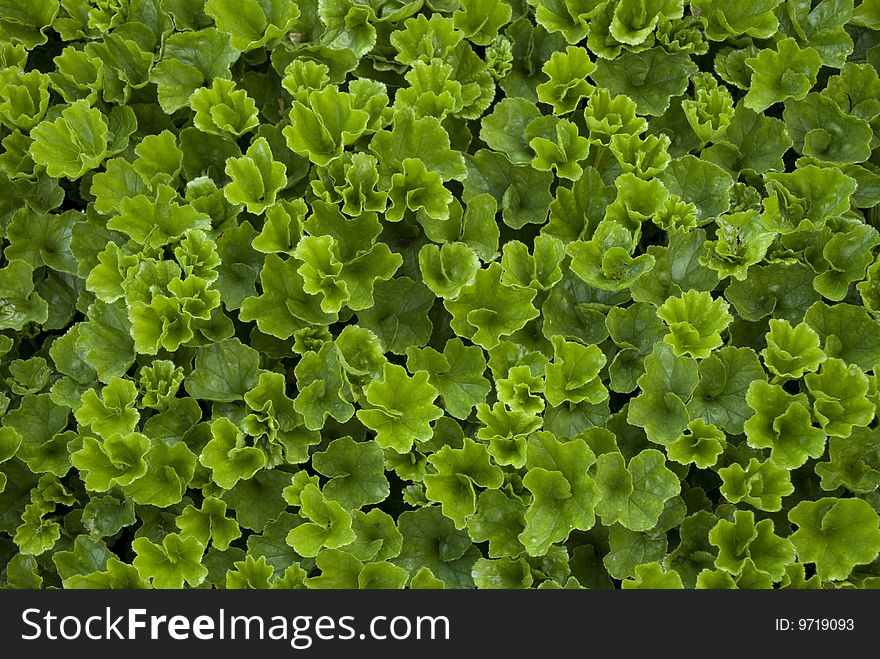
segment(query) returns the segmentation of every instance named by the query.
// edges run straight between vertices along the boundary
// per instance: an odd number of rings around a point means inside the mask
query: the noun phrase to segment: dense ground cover
[[[0,2],[0,581],[11,587],[674,587],[872,587],[880,580],[880,435],[876,417],[880,355],[880,151],[880,2],[873,0],[623,0],[33,0]]]

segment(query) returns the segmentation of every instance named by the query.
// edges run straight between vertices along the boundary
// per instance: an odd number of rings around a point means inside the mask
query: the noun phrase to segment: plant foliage
[[[871,588],[880,586],[880,74],[880,13],[874,0],[272,0],[43,0],[0,7],[0,584],[12,587],[613,587],[630,588],[782,587]]]

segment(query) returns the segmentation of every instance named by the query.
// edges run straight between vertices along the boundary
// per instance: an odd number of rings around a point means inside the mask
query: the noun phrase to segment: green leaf
[[[105,543],[99,539],[94,539],[84,535],[80,535],[75,538],[72,550],[56,552],[52,557],[59,575],[65,582],[72,577],[78,575],[84,575],[102,571],[106,568],[108,560],[114,556],[107,548]]]
[[[855,24],[867,27],[875,27],[878,23],[878,18],[880,18],[880,11],[875,0],[863,0],[855,10],[852,17]]]
[[[293,26],[300,15],[299,7],[293,4],[278,2],[262,2],[258,0],[245,0],[240,3],[233,3],[228,0],[206,0],[205,11],[216,23],[219,29],[229,35],[232,46],[242,51],[249,51],[263,46],[287,33]]]
[[[232,181],[224,187],[224,195],[229,203],[236,205],[244,205],[249,213],[260,214],[275,204],[277,193],[287,184],[286,169],[284,164],[274,160],[271,148],[266,140],[261,137],[254,140],[243,158],[234,158],[227,160],[226,173]]]
[[[448,298],[455,298],[464,286],[471,282],[480,266],[479,258],[467,244],[458,242],[443,243],[440,247],[430,244],[423,246],[419,253],[419,264],[423,280],[426,286],[439,297]]]
[[[716,219],[717,229],[716,240],[707,240],[704,244],[708,253],[699,260],[701,264],[716,271],[720,277],[731,276],[740,281],[747,278],[750,267],[762,261],[765,257],[769,247],[777,237],[775,233],[765,230],[759,213],[754,210],[723,215]]]
[[[668,325],[670,333],[663,339],[671,345],[677,356],[689,355],[696,358],[704,358],[709,356],[711,351],[722,344],[721,333],[734,318],[728,313],[729,305],[722,299],[713,299],[710,293],[699,291],[687,291],[680,296],[669,299],[657,309],[658,316]]]
[[[807,311],[803,320],[816,331],[822,342],[822,349],[828,357],[837,358],[857,366],[863,370],[871,369],[880,359],[880,323],[869,315],[864,309],[848,304],[827,305],[822,302],[816,302]]]
[[[607,220],[600,222],[591,240],[571,242],[565,249],[572,259],[571,270],[588,284],[602,290],[617,291],[629,288],[639,279],[651,271],[655,264],[655,259],[651,254],[631,255],[636,242],[631,231],[617,222]]]
[[[362,216],[357,225],[359,231],[352,231],[352,224],[332,205],[314,201],[313,206],[316,212],[306,223],[305,228],[310,235],[304,237],[294,251],[295,258],[305,262],[298,272],[306,279],[304,288],[311,293],[325,289],[331,298],[326,295],[322,305],[336,305],[344,298],[351,309],[356,311],[375,305],[374,288],[378,282],[389,280],[401,265],[402,257],[394,254],[386,244],[375,242],[382,227],[374,215]]]
[[[861,298],[863,304],[867,310],[876,316],[880,311],[880,265],[876,260],[866,269],[866,275],[863,281],[859,282],[856,287]]]
[[[535,88],[539,101],[552,106],[555,116],[566,114],[574,110],[581,100],[590,96],[595,88],[585,79],[596,71],[596,65],[591,61],[587,52],[584,48],[570,46],[564,51],[554,52],[541,70],[550,79]]]
[[[789,472],[784,466],[779,466],[772,459],[762,463],[752,457],[745,468],[736,462],[717,471],[722,480],[720,490],[726,499],[732,503],[746,502],[761,510],[774,512],[782,509],[782,499],[794,491]]]
[[[224,417],[213,421],[211,425],[211,440],[206,443],[199,458],[200,463],[211,470],[213,480],[224,489],[231,489],[240,480],[247,480],[267,464],[265,454],[257,448],[246,446],[243,435],[233,423]]]
[[[357,537],[355,541],[346,546],[346,551],[353,554],[360,560],[372,560],[381,561],[396,557],[400,552],[403,539],[392,517],[379,509],[373,508],[367,513],[357,510],[352,511],[352,528]]]
[[[102,442],[90,437],[83,438],[83,447],[71,455],[72,464],[82,472],[86,472],[85,485],[89,490],[106,491],[116,484],[125,485],[143,476],[148,468],[145,457],[150,448],[150,440],[142,434],[133,433],[127,436],[115,435]]]
[[[28,131],[41,121],[47,112],[49,101],[49,77],[35,70],[25,73],[17,67],[11,67],[3,70],[0,74],[0,82],[2,86],[0,93],[0,121],[13,130]]]
[[[767,335],[767,346],[761,353],[767,368],[776,375],[787,378],[801,378],[806,372],[815,372],[826,357],[819,347],[820,341],[818,334],[803,322],[794,327],[787,321],[780,319],[770,319],[770,331]]]
[[[819,51],[826,66],[843,67],[847,57],[853,51],[853,43],[843,26],[852,19],[853,5],[852,0],[825,0],[814,7],[801,5],[788,11],[789,18],[795,31],[801,39],[811,44]]]
[[[139,383],[142,397],[140,402],[146,406],[163,412],[173,403],[184,378],[183,369],[177,366],[173,362],[166,360],[157,360],[141,369]]]
[[[849,437],[830,437],[828,454],[829,461],[818,463],[815,468],[816,474],[820,476],[822,489],[832,491],[841,485],[854,492],[862,494],[873,492],[880,483],[880,453],[878,453],[878,433],[876,429],[854,428]]]
[[[532,103],[524,99],[516,97],[505,97],[495,106],[492,113],[484,117],[481,122],[480,138],[492,149],[505,154],[513,164],[526,164],[532,161],[533,155],[525,136],[527,127],[536,119],[542,116],[540,110]]]
[[[322,88],[330,82],[328,66],[320,62],[304,59],[295,59],[284,68],[281,84],[295,99],[303,103],[307,103],[309,93]]]
[[[549,32],[561,32],[568,43],[576,43],[585,38],[589,32],[589,18],[595,3],[583,3],[576,0],[528,0],[529,5],[535,8],[535,15],[537,22]]]
[[[550,405],[557,407],[565,402],[574,403],[588,402],[593,404],[600,403],[608,397],[607,391],[599,378],[599,373],[607,360],[597,345],[585,346],[579,343],[567,341],[558,335],[551,338],[555,359],[545,367],[546,381],[544,395]]]
[[[267,563],[273,566],[277,572],[282,572],[292,567],[297,567],[296,557],[286,542],[287,535],[291,529],[303,523],[302,518],[298,515],[294,515],[290,513],[281,513],[274,521],[267,523],[261,534],[254,534],[249,537],[247,545],[249,554],[258,558],[265,558]]]
[[[714,466],[726,445],[726,435],[713,424],[706,424],[702,419],[698,418],[688,423],[687,430],[676,439],[666,445],[666,452],[669,459],[680,464],[695,464],[698,468],[703,469]]]
[[[320,576],[310,577],[305,583],[309,589],[337,589],[341,588],[356,589],[358,585],[358,578],[365,565],[349,553],[338,549],[323,549],[315,560],[317,566],[321,571]]]
[[[252,244],[255,250],[264,254],[281,253],[291,254],[302,235],[302,223],[309,210],[307,205],[300,199],[289,201],[281,201],[267,208],[265,212],[266,220],[259,235],[255,237]]]
[[[528,588],[533,584],[533,579],[530,566],[524,558],[517,559],[505,557],[500,559],[492,560],[481,558],[475,563],[473,570],[473,576],[476,587],[483,589],[516,589]]]
[[[307,484],[300,495],[301,505],[301,514],[309,521],[292,529],[287,535],[287,543],[299,554],[306,557],[313,557],[318,555],[322,548],[335,549],[351,543],[356,538],[355,533],[351,530],[352,520],[350,515],[343,506],[334,501],[327,500],[321,491],[314,484]]]
[[[814,280],[814,286],[825,298],[838,301],[843,300],[846,296],[852,283],[861,281],[865,278],[866,270],[871,262],[872,251],[880,242],[880,235],[875,229],[854,219],[845,229],[837,232],[827,241],[822,251],[821,272]]]
[[[746,393],[752,383],[765,380],[766,376],[754,351],[748,348],[725,347],[710,355],[699,363],[700,381],[687,408],[693,417],[699,417],[733,435],[742,434],[744,421],[752,415],[746,400]]]
[[[654,562],[638,565],[635,569],[635,578],[623,580],[621,584],[621,589],[679,589],[683,588],[681,578],[676,571],[664,571],[660,563]]]
[[[235,518],[242,527],[258,532],[264,532],[268,524],[278,519],[289,505],[282,495],[282,491],[291,481],[290,473],[274,470],[265,469],[258,472],[251,478],[239,481],[230,491],[222,493],[221,497],[235,512]]]
[[[239,57],[239,51],[230,45],[230,40],[228,35],[212,27],[194,31],[176,32],[168,36],[164,41],[163,58],[152,68],[151,79],[157,83],[159,104],[163,111],[171,113],[187,105],[193,92],[217,78],[228,78],[231,64]]]
[[[264,589],[270,587],[270,579],[274,572],[274,568],[266,562],[264,557],[255,560],[252,556],[246,556],[245,560],[234,562],[235,569],[226,571],[226,589]]]
[[[429,18],[421,14],[403,21],[404,28],[391,33],[390,40],[397,52],[394,59],[405,65],[409,65],[418,60],[428,60],[434,58],[443,59],[455,48],[464,36],[455,26],[453,18],[437,13],[433,13]]]
[[[812,426],[812,420],[806,396],[802,393],[795,395],[788,394],[781,386],[767,383],[759,380],[750,386],[745,399],[755,412],[744,424],[744,429],[749,445],[755,448],[771,448],[770,459],[781,467],[792,468],[800,466],[810,457],[820,457],[824,452],[826,436],[822,429]]]
[[[88,101],[80,100],[66,107],[54,121],[45,121],[36,126],[30,133],[34,140],[29,151],[35,162],[45,167],[50,176],[78,179],[87,172],[97,168],[108,154],[109,131],[107,118],[97,109],[89,106]]]
[[[765,180],[769,196],[763,200],[764,212],[762,220],[766,228],[779,233],[787,234],[799,231],[822,228],[830,220],[846,212],[850,204],[849,197],[856,189],[857,183],[838,170],[820,168],[813,165],[808,165],[788,174],[766,173]]]
[[[620,348],[609,366],[609,373],[611,381],[610,388],[616,392],[629,393],[636,389],[638,379],[644,372],[644,359],[651,351],[655,343],[666,334],[665,324],[657,316],[653,306],[643,303],[635,303],[627,307],[615,307],[609,310],[605,321],[612,340]]]
[[[776,103],[789,99],[799,100],[804,98],[816,83],[818,72],[822,64],[821,57],[815,49],[808,47],[803,49],[799,47],[794,39],[788,38],[777,42],[775,50],[763,49],[754,57],[747,59],[745,63],[753,72],[750,87],[743,101],[744,105],[755,112],[762,112]]]
[[[510,21],[512,14],[511,6],[501,0],[491,0],[487,2],[479,2],[475,0],[462,0],[461,7],[453,13],[454,26],[462,32],[467,39],[477,45],[488,45],[500,31],[501,27]]]
[[[18,407],[7,412],[3,419],[3,426],[17,432],[22,441],[17,451],[17,457],[26,463],[29,469],[36,473],[48,472],[62,477],[70,468],[70,457],[67,443],[71,441],[73,433],[63,432],[68,423],[69,413],[68,408],[55,404],[49,394],[38,394],[23,397]]]
[[[682,4],[676,0],[666,1],[647,3],[638,1],[634,2],[623,2],[615,8],[613,18],[609,28],[611,36],[622,43],[634,46],[644,43],[652,33],[661,18],[680,19],[683,13]]]
[[[701,155],[705,159],[731,172],[750,171],[761,173],[772,170],[777,171],[784,170],[783,156],[793,144],[784,122],[779,119],[756,113],[740,102],[736,106],[730,124],[725,132],[722,140],[704,150]]]
[[[799,528],[789,537],[802,563],[814,563],[819,578],[823,580],[842,580],[847,578],[855,566],[873,562],[880,551],[880,531],[877,512],[863,499],[840,499],[827,497],[814,501],[802,501],[788,512],[788,519]]]
[[[550,188],[553,177],[550,172],[541,172],[531,167],[514,165],[503,155],[482,149],[467,161],[467,174],[463,198],[469,205],[475,197],[491,195],[502,212],[502,221],[511,228],[520,229],[528,223],[543,223],[546,219],[549,206],[552,200]]]
[[[385,562],[374,562],[365,565],[358,576],[358,589],[403,589],[409,579],[409,574],[404,568]]]
[[[452,201],[452,195],[443,185],[442,177],[438,172],[428,171],[423,162],[417,159],[407,158],[401,162],[401,171],[391,176],[391,187],[388,193],[388,197],[391,204],[386,213],[386,218],[390,221],[401,221],[408,211],[414,212],[419,211],[433,219],[442,221],[448,219],[450,205]]]
[[[122,562],[116,558],[112,557],[107,561],[105,570],[83,575],[73,575],[64,581],[65,588],[78,589],[121,589],[125,590],[138,589],[145,589],[149,587],[148,582],[141,577],[135,567]]]
[[[528,247],[520,241],[511,241],[505,244],[501,260],[503,271],[501,282],[518,286],[527,286],[540,291],[551,290],[563,277],[562,264],[565,256],[563,242],[553,236],[547,235],[540,235],[535,238],[531,255]]]
[[[700,264],[700,257],[705,254],[704,239],[706,234],[701,229],[687,230],[671,230],[668,247],[653,245],[647,251],[656,261],[651,277],[640,278],[631,286],[634,299],[640,302],[651,302],[660,307],[668,297],[673,297],[683,291],[708,291],[718,284],[718,274]],[[667,207],[660,211],[665,214],[669,212]]]
[[[375,441],[381,448],[391,448],[401,454],[411,450],[414,441],[424,442],[431,438],[431,422],[442,416],[442,410],[433,403],[439,393],[428,381],[428,372],[418,370],[413,377],[408,376],[404,368],[387,362],[383,367],[382,378],[371,383],[366,390],[366,401],[370,406],[357,412],[358,419],[376,433]]]
[[[752,511],[734,511],[732,522],[722,518],[709,533],[709,541],[720,550],[716,562],[717,567],[735,576],[742,575],[749,560],[757,570],[767,573],[774,581],[781,580],[786,565],[795,561],[795,548],[789,539],[780,537],[775,534],[773,520],[763,519],[756,523]]]
[[[359,57],[364,55],[374,48],[376,41],[376,30],[372,23],[376,18],[374,11],[371,7],[347,0],[332,3],[324,1],[318,2],[318,12],[326,29],[323,41],[333,48],[347,48],[351,50]]]
[[[466,437],[462,449],[456,449],[446,446],[430,456],[429,463],[438,472],[425,475],[424,482],[426,487],[425,494],[429,500],[439,502],[444,515],[452,519],[458,529],[466,527],[468,517],[476,513],[476,495],[474,486],[497,490],[503,484],[503,472],[497,465],[492,464],[487,447]]]
[[[539,414],[544,408],[544,402],[540,395],[544,388],[544,382],[542,378],[532,375],[529,365],[511,367],[505,378],[496,378],[495,383],[496,394],[501,402],[513,411],[520,411],[530,414]]]
[[[6,266],[0,269],[0,329],[11,329],[20,330],[27,324],[32,322],[39,323],[45,322],[48,317],[48,303],[34,289],[32,269],[26,262],[18,260],[10,260]]]
[[[804,155],[821,161],[833,163],[860,163],[870,158],[870,145],[873,133],[870,124],[863,119],[843,112],[837,104],[826,96],[818,93],[810,93],[805,96],[786,101],[783,115],[789,133],[793,140],[795,150]]]
[[[460,114],[463,108],[462,89],[461,83],[453,77],[453,66],[437,59],[426,61],[415,61],[405,77],[409,85],[397,91],[394,100],[394,108],[412,108],[418,117],[431,116],[442,120],[450,114]]]
[[[588,530],[595,524],[595,508],[599,494],[597,484],[586,472],[595,461],[595,455],[581,438],[562,443],[549,432],[538,432],[531,435],[528,441],[527,464],[528,470],[523,479],[523,485],[533,496],[524,517],[525,527],[518,537],[529,555],[538,556],[545,554],[551,544],[565,541],[573,529]]]
[[[328,86],[323,89],[310,92],[307,105],[296,100],[290,110],[292,124],[282,130],[290,149],[320,166],[326,166],[332,161],[342,155],[344,147],[353,143],[364,133],[369,117],[367,112],[353,106],[351,94],[340,92],[336,86]]]
[[[259,352],[233,338],[215,343],[199,350],[196,356],[194,371],[186,378],[185,386],[188,393],[195,398],[199,399],[225,402],[241,400],[246,392],[255,386],[259,367]]]
[[[148,466],[145,474],[125,485],[124,490],[137,504],[166,507],[180,502],[193,477],[197,458],[183,442],[170,446],[163,441],[154,439],[150,448],[144,458]],[[118,476],[115,482],[120,482]]]
[[[409,109],[399,111],[395,114],[391,130],[383,130],[376,133],[370,142],[370,149],[378,158],[382,169],[387,169],[389,173],[402,171],[402,162],[407,159],[420,159],[428,171],[439,173],[444,182],[450,179],[460,180],[468,176],[463,155],[450,148],[450,136],[435,117],[416,117],[415,112]]]
[[[22,6],[17,4],[5,3],[0,9],[0,31],[5,41],[21,44],[28,49],[44,44],[47,39],[45,31],[52,23],[59,11],[59,4],[51,0],[37,0],[36,2]]]
[[[753,0],[735,3],[724,0],[701,0],[693,5],[706,22],[706,36],[713,41],[723,41],[731,37],[743,35],[764,39],[776,34],[779,24],[773,10],[784,0]]]
[[[138,195],[121,201],[119,214],[111,218],[107,224],[108,228],[125,233],[136,242],[148,247],[157,248],[179,240],[189,229],[210,230],[210,219],[208,215],[197,211],[192,206],[177,204],[177,191],[166,185],[160,184],[155,195],[151,198],[145,195]]]
[[[266,257],[260,276],[263,291],[261,295],[244,298],[240,314],[241,319],[247,321],[256,321],[261,331],[285,340],[310,323],[321,324],[329,324],[335,316],[320,310],[320,297],[304,292],[302,276],[298,273],[299,263],[294,259],[283,260],[273,253]]]
[[[814,273],[811,269],[799,264],[774,264],[764,267],[756,266],[749,269],[749,275],[745,280],[732,282],[725,290],[725,296],[733,305],[739,315],[747,321],[757,321],[770,315],[787,320],[791,323],[799,323],[810,306],[820,298],[812,284]]]
[[[156,588],[181,589],[185,583],[193,587],[200,585],[209,572],[201,563],[205,547],[194,536],[182,536],[172,533],[165,536],[161,544],[157,544],[144,537],[137,538],[131,543],[136,554],[133,563],[142,579],[149,579]]]
[[[190,505],[185,508],[175,522],[183,537],[191,536],[197,538],[202,545],[206,546],[210,543],[220,551],[224,551],[229,547],[230,543],[241,536],[241,532],[235,520],[226,517],[226,503],[213,497],[206,497],[202,503],[201,508]]]
[[[631,424],[644,428],[649,439],[653,442],[665,445],[677,439],[689,422],[689,416],[685,403],[689,400],[699,381],[698,365],[695,360],[685,356],[676,356],[670,346],[664,342],[657,342],[653,351],[645,360],[645,373],[638,381],[641,392],[629,405],[627,419]]]
[[[299,393],[295,400],[295,410],[303,416],[305,426],[311,430],[320,430],[329,415],[343,423],[348,421],[356,412],[351,404],[353,397],[348,380],[342,368],[341,356],[335,344],[328,342],[323,345],[319,351],[306,353],[297,365],[294,372],[296,377]]]
[[[250,98],[245,90],[237,89],[233,81],[222,78],[215,78],[211,87],[198,88],[189,98],[189,105],[195,113],[193,123],[200,131],[224,137],[230,136],[237,138],[259,126],[258,112],[254,100]]]
[[[490,382],[484,375],[486,368],[485,356],[479,346],[466,346],[461,339],[452,339],[445,344],[443,354],[430,347],[420,349],[413,347],[407,348],[407,367],[410,372],[428,371],[428,382],[438,391],[447,414],[463,420],[469,416],[475,405],[485,400],[491,388]]]
[[[704,224],[727,211],[730,205],[730,197],[733,179],[719,167],[706,160],[688,154],[680,158],[673,160],[663,172],[660,178],[668,191],[685,201],[695,204],[699,223]]]
[[[537,316],[538,312],[532,304],[536,292],[531,289],[519,289],[503,284],[501,280],[502,269],[500,264],[494,263],[477,272],[472,283],[464,286],[455,300],[444,300],[444,305],[453,317],[451,323],[452,327],[459,335],[472,340],[487,350],[499,344],[501,337],[507,336],[524,327],[527,322]]]
[[[22,437],[14,427],[0,427],[0,463],[5,462],[12,458],[18,450],[22,443]],[[0,494],[5,489],[7,478],[3,473],[0,477]]]
[[[488,66],[467,41],[461,41],[449,55],[449,63],[455,72],[455,78],[462,86],[462,93],[463,109],[456,114],[459,118],[467,120],[475,120],[480,118],[492,103],[496,93],[496,85]]]
[[[666,531],[671,526],[679,525],[685,516],[685,508],[681,499],[676,496],[669,500],[656,528],[646,532],[631,531],[618,524],[611,527],[608,536],[609,551],[603,559],[603,563],[612,577],[620,579],[635,576],[637,566],[649,562],[659,562],[664,560],[667,552],[667,536]]]
[[[585,160],[589,153],[589,140],[580,136],[576,125],[565,119],[552,119],[548,122],[537,120],[531,124],[527,130],[527,135],[538,134],[529,141],[529,145],[536,155],[531,164],[538,171],[555,172],[558,177],[576,181],[583,174],[583,169],[579,162]],[[550,125],[554,125],[554,130],[550,130]]]
[[[114,378],[102,389],[100,397],[94,388],[85,391],[82,397],[82,404],[75,413],[78,422],[83,426],[87,426],[106,439],[116,434],[124,434],[131,433],[135,428],[139,420],[139,414],[135,406],[137,395],[137,389],[131,381],[118,378]]]
[[[641,179],[650,179],[664,171],[669,164],[671,159],[668,153],[670,141],[666,135],[648,135],[644,137],[634,135],[616,134],[611,137],[610,148],[621,167],[624,173],[631,173]],[[667,206],[670,204],[668,197],[665,201]]]
[[[54,505],[44,507],[42,501],[36,501],[27,506],[21,516],[21,524],[15,530],[13,540],[18,547],[21,554],[38,556],[52,549],[61,537],[61,527],[57,522],[43,517],[53,509]]]
[[[477,408],[477,418],[485,425],[477,431],[477,438],[489,442],[489,453],[498,464],[520,467],[526,463],[526,438],[530,432],[541,427],[543,420],[526,412],[509,410],[503,403],[499,402],[490,407],[485,403],[478,403]]]
[[[316,471],[330,479],[324,486],[323,491],[326,498],[339,503],[347,509],[356,509],[383,501],[389,495],[389,485],[384,473],[385,461],[383,452],[377,444],[370,442],[357,442],[349,437],[343,437],[332,441],[324,452],[315,453],[312,457],[312,463]]]
[[[823,362],[816,373],[809,373],[803,378],[813,399],[813,412],[821,427],[828,435],[843,437],[849,436],[854,426],[865,427],[874,419],[875,405],[867,398],[868,386],[868,379],[858,366],[846,363],[840,359],[832,358]]]
[[[472,576],[472,567],[480,555],[479,550],[473,546],[470,539],[465,532],[456,530],[452,521],[443,515],[438,507],[425,507],[414,511],[405,511],[398,517],[398,525],[403,538],[401,554],[392,561],[412,573],[416,573],[422,568],[427,568],[449,588],[472,588],[474,584]]]
[[[695,79],[694,101],[689,99],[682,102],[681,106],[690,125],[702,143],[714,142],[722,139],[734,116],[734,102],[730,93],[725,87],[718,85],[714,78],[705,76]]]
[[[626,52],[612,60],[600,59],[597,63],[597,70],[591,75],[599,86],[608,89],[612,94],[629,96],[637,105],[640,113],[658,116],[663,114],[669,106],[671,98],[682,94],[688,86],[688,80],[697,70],[696,66],[685,53],[669,53],[658,46],[638,53]]]
[[[488,489],[481,492],[477,499],[476,512],[467,519],[468,534],[476,542],[488,542],[488,555],[493,558],[520,554],[524,549],[518,538],[525,528],[524,516],[527,508],[518,498],[509,496],[502,490]]]
[[[83,525],[93,538],[113,537],[121,530],[136,523],[135,507],[134,502],[126,497],[120,499],[116,496],[93,496],[83,509],[82,519]]]
[[[637,116],[637,107],[633,99],[625,94],[615,94],[600,85],[588,100],[584,113],[585,121],[591,138],[607,146],[612,136],[617,134],[638,135],[645,132],[648,128],[647,122],[644,118]]]
[[[596,512],[608,526],[618,522],[630,530],[645,531],[655,527],[667,500],[678,494],[680,488],[678,477],[665,466],[665,459],[662,453],[653,449],[646,449],[632,458],[627,466],[622,455],[616,452],[606,453],[597,458],[596,484],[599,491],[599,498],[595,508]]]

